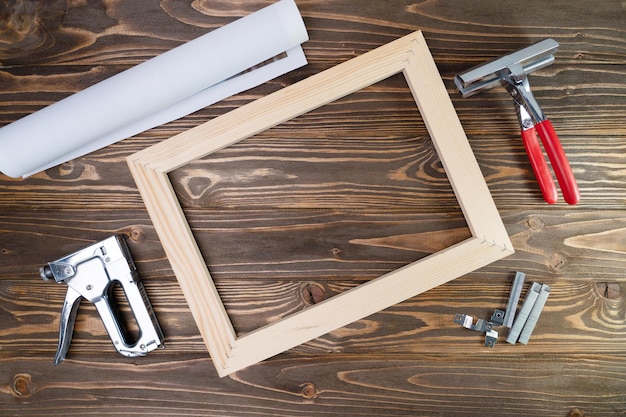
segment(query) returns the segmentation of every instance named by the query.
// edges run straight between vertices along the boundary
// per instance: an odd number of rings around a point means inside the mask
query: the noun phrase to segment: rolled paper
[[[302,18],[293,0],[282,0],[237,20],[100,82],[16,121],[0,129],[0,171],[12,177],[26,177],[196,111],[224,98],[253,87],[307,63],[300,45],[309,39]],[[272,63],[260,65],[274,58]],[[255,66],[260,67],[244,73]]]

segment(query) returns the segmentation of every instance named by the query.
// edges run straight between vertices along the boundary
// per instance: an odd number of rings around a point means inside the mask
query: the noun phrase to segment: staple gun
[[[123,235],[115,235],[60,259],[49,263],[40,269],[40,274],[43,280],[53,280],[59,283],[66,283],[68,287],[61,315],[58,347],[53,363],[57,365],[64,360],[70,345],[76,317],[80,301],[84,298],[94,303],[115,348],[122,355],[128,357],[143,356],[162,345],[164,337],[140,279],[125,239]],[[122,288],[135,320],[139,332],[138,336],[131,339],[127,328],[121,320],[114,301],[113,290],[117,284]]]

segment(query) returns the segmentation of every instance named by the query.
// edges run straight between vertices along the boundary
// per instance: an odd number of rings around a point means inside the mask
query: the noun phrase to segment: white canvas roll
[[[174,120],[226,97],[259,84],[306,63],[300,44],[308,40],[307,32],[294,0],[282,0],[98,83],[0,129],[0,172],[13,177],[28,176],[164,123]],[[288,57],[239,76],[235,75],[285,52]]]

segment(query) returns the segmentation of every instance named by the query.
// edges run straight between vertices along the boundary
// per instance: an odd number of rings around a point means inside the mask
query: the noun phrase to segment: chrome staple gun
[[[48,264],[40,269],[40,274],[43,280],[54,280],[58,283],[66,283],[68,288],[61,314],[58,348],[53,363],[57,365],[64,360],[70,345],[78,308],[82,297],[94,303],[114,346],[119,353],[127,357],[143,356],[162,345],[164,338],[142,283],[138,279],[137,271],[124,237],[120,235],[116,235]],[[126,327],[121,321],[115,307],[113,290],[116,285],[121,286],[134,316],[140,334],[131,341]]]

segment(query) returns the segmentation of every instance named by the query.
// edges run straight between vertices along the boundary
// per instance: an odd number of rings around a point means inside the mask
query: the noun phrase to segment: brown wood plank
[[[589,415],[604,417],[619,415],[624,403],[624,357],[589,355],[567,358],[549,355],[523,357],[495,354],[488,358],[448,357],[425,355],[390,357],[376,354],[357,356],[337,354],[322,358],[289,356],[239,372],[231,378],[217,379],[208,358],[196,355],[169,354],[164,361],[148,357],[140,361],[114,364],[107,358],[63,363],[60,369],[41,359],[5,359],[0,362],[4,370],[0,377],[4,389],[0,392],[1,408],[10,415],[49,416],[83,415],[90,408],[102,416],[134,414],[166,415],[275,416],[311,415],[338,416],[354,415],[365,416],[428,416],[440,414],[442,409],[449,416],[520,414],[521,410],[525,416],[566,415],[576,407]],[[548,361],[554,364],[548,371],[545,365]]]
[[[303,46],[310,64],[274,81],[183,118],[22,181],[0,177],[0,415],[188,415],[487,416],[491,415],[566,416],[577,407],[586,416],[623,416],[625,408],[625,223],[626,53],[623,1],[529,1],[515,7],[497,0],[408,2],[398,1],[297,1],[312,39]],[[218,379],[125,164],[124,157],[253,100],[418,29],[423,31],[517,251],[513,256],[224,379]],[[238,332],[245,332],[416,259],[463,236],[465,226],[404,86],[393,79],[224,151],[214,159],[195,163],[175,173],[177,188]],[[17,1],[0,3],[0,126],[270,3],[264,2],[141,0],[129,2],[72,1],[65,17],[54,12],[64,1],[35,2]],[[117,232],[130,234],[130,246],[166,335],[166,349],[132,361],[116,354],[92,305],[82,304],[68,360],[55,369],[52,365],[64,286],[40,281],[36,270],[43,264]],[[463,100],[451,82],[455,73],[546,37],[554,37],[561,45],[554,64],[530,76],[534,94],[558,131],[583,193],[578,207],[545,206],[530,170],[509,96],[500,88]],[[451,323],[456,311],[487,319],[495,308],[504,306],[513,270],[527,271],[529,279],[552,284],[553,292],[528,346],[499,342],[493,350],[482,346],[483,336]],[[9,8],[17,4],[37,6],[38,19],[8,20]],[[4,30],[21,21],[17,35]],[[19,41],[16,48],[6,45],[7,36]]]
[[[441,206],[448,208],[456,205],[440,163],[432,148],[418,113],[402,80],[394,79],[301,117],[296,120],[221,151],[212,157],[178,170],[173,178],[188,190],[181,190],[181,201],[189,206],[305,208],[332,208],[338,205],[365,208],[379,206],[405,208],[427,207],[431,209]],[[22,181],[0,177],[0,206],[43,205],[48,207],[89,206],[141,207],[142,203],[124,161],[125,156],[211,117],[201,112],[163,129],[150,131]],[[580,186],[582,195],[581,206],[592,207],[599,202],[605,207],[621,208],[625,194],[624,161],[615,150],[622,146],[623,134],[622,121],[626,115],[626,109],[618,91],[613,93],[618,101],[606,110],[597,108],[591,93],[584,92],[586,101],[566,97],[540,97],[543,105],[558,130]],[[493,92],[467,99],[456,99],[454,103],[498,207],[509,208],[524,204],[544,205],[521,142],[512,106],[504,91]],[[626,65],[615,74],[614,85],[626,75]],[[586,106],[594,108],[590,116],[581,118]],[[242,104],[245,98],[226,102],[232,105]],[[609,94],[598,90],[598,96]]]
[[[211,211],[197,210],[188,214],[201,248],[216,279],[244,278],[335,279],[339,276],[354,279],[369,279],[464,239],[467,232],[459,213],[439,213],[429,214],[394,211],[383,213],[374,211],[288,210]],[[621,211],[580,211],[564,216],[557,211],[556,210],[502,211],[502,216],[517,252],[505,261],[508,270],[524,270],[540,276],[581,280],[595,279],[609,281],[623,281],[623,265],[625,218]],[[7,279],[33,276],[41,265],[116,233],[129,234],[131,247],[143,272],[162,276],[168,265],[146,213],[142,211],[98,211],[81,218],[82,210],[35,210],[3,214],[0,219],[3,232],[0,272]]]
[[[459,351],[473,346],[480,349],[480,338],[451,323],[456,312],[488,319],[495,308],[504,308],[514,269],[528,272],[528,279],[553,285],[540,338],[529,347],[532,351],[586,352],[619,351],[624,341],[624,311],[622,255],[615,247],[625,228],[622,213],[592,211],[569,218],[545,212],[505,212],[503,218],[518,252],[510,257],[361,322],[297,349],[325,352],[329,350],[411,352]],[[237,331],[244,333],[311,305],[465,238],[466,232],[458,215],[414,215],[396,212],[387,215],[357,212],[249,211],[234,215],[229,211],[211,212],[199,211],[192,223],[223,300]],[[94,235],[101,239],[112,233],[126,233],[137,265],[169,341],[177,349],[204,350],[183,298],[145,213],[126,212],[114,221],[110,212],[76,221],[79,212],[40,211],[1,217],[0,225],[14,241],[3,241],[0,270],[4,316],[1,334],[6,337],[6,345],[23,352],[55,351],[59,314],[66,287],[39,280],[37,271],[44,263],[86,246]],[[77,325],[78,335],[71,348],[98,352],[108,347],[108,339],[93,306],[83,303]],[[575,334],[595,336],[578,341]],[[55,236],[55,245],[49,246],[50,236]]]
[[[585,3],[545,4],[539,0],[532,0],[512,13],[496,0],[483,0],[479,7],[468,7],[457,0],[440,0],[435,2],[407,4],[398,0],[383,3],[367,2],[357,7],[341,0],[298,4],[312,35],[307,54],[321,60],[344,59],[370,49],[373,44],[382,44],[411,30],[419,29],[432,33],[435,49],[450,62],[476,64],[509,51],[511,45],[522,46],[532,41],[531,37],[563,36],[564,54],[573,62],[624,63],[624,40],[620,18],[624,14],[619,0],[607,0],[598,8]],[[28,56],[10,48],[4,49],[3,61],[12,66],[41,65],[88,65],[135,64],[256,10],[267,2],[235,2],[224,0],[197,3],[166,1],[141,0],[130,3],[90,1],[72,3],[58,28],[58,13],[47,13],[44,20],[53,33],[45,34],[33,25],[31,32],[43,37],[52,36],[55,42],[42,42],[39,48],[30,48]],[[54,1],[42,7],[58,10],[60,1]],[[40,10],[25,16],[43,16]]]
[[[493,355],[493,350],[483,348],[484,336],[461,327],[453,322],[454,314],[461,313],[488,320],[495,309],[505,309],[511,280],[504,278],[484,278],[489,274],[480,271],[444,285],[295,348],[291,352],[325,356],[329,353],[366,354],[373,352],[392,355],[403,354],[435,354],[462,355],[468,351],[474,356]],[[591,353],[620,354],[626,341],[624,316],[624,283],[609,282],[615,294],[607,293],[607,282],[579,282],[568,280],[548,280],[530,274],[527,279],[548,283],[552,286],[550,298],[529,344],[513,346],[505,343],[506,329],[497,329],[502,332],[495,350],[503,354],[587,354]],[[0,285],[0,299],[5,307],[0,334],[4,339],[0,357],[9,358],[15,354],[53,357],[58,338],[59,317],[66,287],[43,283],[3,280]],[[217,284],[236,331],[241,335],[314,304],[360,284],[353,281],[332,281],[324,283],[305,281],[242,280]],[[166,336],[166,350],[202,352],[206,350],[179,288],[172,279],[144,279],[146,289]],[[114,354],[109,338],[93,305],[82,303],[68,359],[83,360],[89,356]],[[150,356],[167,356],[167,352],[158,351]],[[118,362],[124,358],[112,356],[111,361]]]

